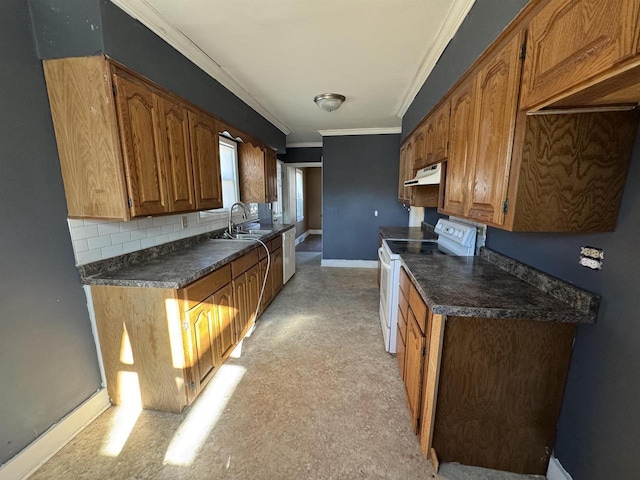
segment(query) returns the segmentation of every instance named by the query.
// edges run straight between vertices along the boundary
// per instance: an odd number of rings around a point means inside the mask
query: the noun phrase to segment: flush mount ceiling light
[[[325,94],[320,94],[315,97],[314,101],[318,106],[321,109],[328,112],[331,112],[338,109],[345,100],[345,96],[340,94],[332,93],[323,93]]]

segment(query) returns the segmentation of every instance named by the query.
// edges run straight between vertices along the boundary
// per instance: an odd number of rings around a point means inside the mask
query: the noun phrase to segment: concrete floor
[[[410,431],[404,391],[395,358],[384,352],[378,317],[378,294],[375,269],[320,268],[320,254],[301,252],[297,254],[298,271],[261,318],[253,335],[245,340],[240,357],[229,359],[194,404],[181,415],[110,408],[32,476],[30,480],[71,479],[392,479],[504,480],[536,478],[445,464],[441,468],[441,475],[435,476],[431,463],[421,455],[417,437]]]

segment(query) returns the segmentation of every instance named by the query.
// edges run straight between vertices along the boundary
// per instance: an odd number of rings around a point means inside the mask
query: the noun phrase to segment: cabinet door
[[[277,159],[276,154],[272,149],[266,148],[265,156],[266,196],[267,202],[277,202]]]
[[[404,371],[405,379],[405,386],[407,395],[409,410],[412,422],[412,427],[417,434],[418,430],[418,421],[421,410],[422,384],[424,357],[425,338],[419,327],[413,312],[409,308],[408,313],[408,322],[406,343]]]
[[[238,157],[239,175],[240,195],[241,201],[252,203],[267,203],[266,176],[266,166],[265,151],[261,146],[252,144],[251,142],[245,142],[238,145]]]
[[[400,151],[399,166],[398,189],[398,199],[401,203],[404,199],[404,191],[405,189],[404,185],[405,177],[404,179],[405,174],[406,154],[406,145],[402,145]]]
[[[635,53],[638,45],[633,43],[638,41],[640,1],[636,0],[550,0],[530,21],[525,64],[525,74],[522,93],[522,109],[540,108],[580,85],[614,67],[616,63]]]
[[[226,357],[235,345],[236,339],[234,325],[234,321],[233,294],[232,285],[228,284],[216,292],[212,297],[212,303],[215,315],[215,319],[218,329],[220,349],[220,353],[222,357]]]
[[[188,312],[189,332],[191,339],[191,360],[194,372],[194,385],[190,385],[188,389],[198,392],[219,364],[219,349],[215,322],[213,316],[212,298],[208,298],[193,308]]]
[[[248,322],[251,323],[255,322],[256,318],[256,312],[258,305],[259,297],[262,286],[260,271],[260,265],[256,264],[246,272],[247,280],[247,304]]]
[[[247,278],[247,274],[245,272],[233,280],[233,298],[235,311],[234,322],[234,334],[236,339],[239,340],[244,329],[248,322],[248,301]]]
[[[407,143],[406,150],[406,158],[405,165],[404,180],[408,180],[414,177],[414,168],[415,152],[414,148],[413,139],[409,139]],[[404,187],[403,196],[408,205],[412,205],[411,204],[413,197],[413,187]]]
[[[222,193],[219,154],[219,141],[216,120],[199,112],[189,111],[189,121],[195,195],[196,209],[213,209],[222,207]]]
[[[116,99],[119,128],[131,212],[132,216],[150,215],[167,212],[169,208],[166,200],[163,143],[159,124],[160,116],[159,98],[147,86],[135,79],[118,74],[114,74],[114,82],[117,90]]]
[[[517,97],[521,70],[519,57],[520,47],[523,41],[523,35],[516,35],[500,50],[486,61],[477,75],[474,128],[473,138],[475,143],[473,159],[469,171],[470,181],[467,216],[480,221],[502,224],[504,220],[503,206],[506,196],[517,105]]]
[[[194,194],[193,169],[190,145],[188,111],[184,106],[167,97],[162,97],[161,101],[162,109],[161,121],[164,144],[164,156],[166,160],[166,173],[169,210],[173,212],[192,211],[196,209]]]
[[[423,168],[427,163],[427,156],[430,150],[430,145],[428,145],[426,137],[427,135],[427,129],[430,125],[427,119],[427,123],[421,127],[413,134],[414,140],[413,139],[414,157],[414,168],[417,169]]]
[[[434,115],[434,132],[432,138],[431,150],[432,154],[430,164],[441,162],[448,157],[449,135],[450,115],[451,111],[450,102],[446,101],[437,110]]]
[[[450,142],[446,168],[443,211],[450,214],[461,216],[465,214],[465,202],[468,180],[466,175],[467,167],[472,157],[472,140],[474,116],[473,112],[475,92],[475,81],[471,79],[453,92],[451,96],[451,111],[449,136]]]
[[[260,278],[261,286],[264,279],[266,275],[267,280],[264,288],[264,292],[262,298],[261,307],[261,311],[264,311],[264,309],[268,304],[271,300],[272,296],[272,275],[267,275],[267,258],[260,261]]]
[[[273,280],[272,285],[274,297],[278,292],[279,293],[283,286],[283,261],[282,248],[275,251],[272,255],[273,265]]]

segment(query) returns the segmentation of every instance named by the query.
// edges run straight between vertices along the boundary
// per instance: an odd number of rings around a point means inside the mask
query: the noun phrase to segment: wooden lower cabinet
[[[425,307],[424,330],[413,312],[417,291],[412,283],[409,287],[409,300],[405,351],[400,356],[404,357],[402,369],[412,425],[419,435],[422,453],[430,457],[433,448],[440,462],[451,462],[519,473],[545,475],[554,442],[575,331],[575,324],[540,321],[533,319],[506,319],[444,316],[432,313],[421,299],[415,310]]]
[[[93,285],[91,291],[101,351],[110,399],[113,405],[136,405],[148,409],[179,413],[192,402],[246,334],[256,320],[255,314],[266,267],[266,258],[260,263],[258,247],[245,255],[180,289],[128,287]],[[272,267],[265,295],[264,309],[282,287],[282,249],[277,247],[271,255]],[[277,237],[274,248],[282,238]]]

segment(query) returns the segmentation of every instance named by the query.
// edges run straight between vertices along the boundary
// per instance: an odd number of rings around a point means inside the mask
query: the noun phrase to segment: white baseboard
[[[334,267],[357,268],[378,268],[378,261],[374,260],[352,260],[330,259],[321,259],[321,266],[326,267]]]
[[[56,424],[55,424],[19,453],[5,464],[0,467],[0,480],[11,480],[26,479],[45,463],[110,406],[108,394],[106,389],[101,389]]]
[[[298,244],[303,242],[308,236],[309,235],[309,231],[307,231],[300,235],[295,241],[295,245],[299,245]]]
[[[547,480],[573,480],[571,476],[564,468],[556,457],[552,456],[549,463],[547,472],[546,476]]]
[[[308,230],[309,235],[310,234],[322,235],[322,229],[312,229]]]

